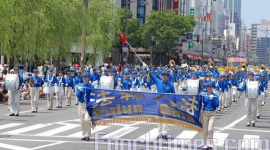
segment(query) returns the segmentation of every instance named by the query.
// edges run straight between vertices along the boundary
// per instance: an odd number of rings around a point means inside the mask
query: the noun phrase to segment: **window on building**
[[[121,8],[126,8],[126,4],[127,0],[121,0]],[[130,5],[129,3],[128,6],[129,11],[130,9]],[[130,1],[131,0],[128,0],[128,4]]]
[[[153,5],[152,9],[156,11],[158,10],[158,0],[153,0]]]
[[[145,17],[146,11],[145,0],[138,0],[137,3],[137,17],[139,21],[139,25],[141,25],[145,23]]]

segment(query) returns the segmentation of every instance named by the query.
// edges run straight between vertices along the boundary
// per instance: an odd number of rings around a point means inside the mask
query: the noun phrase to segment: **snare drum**
[[[55,93],[61,93],[63,90],[63,86],[57,85],[59,86],[53,86],[55,87],[54,90],[55,88]]]
[[[111,76],[101,76],[100,81],[100,88],[103,89],[114,89],[114,78]]]
[[[19,89],[19,78],[18,74],[7,74],[5,80],[5,88],[8,90],[14,91]]]
[[[187,80],[187,91],[188,95],[198,95],[199,93],[199,80]]]
[[[44,86],[43,89],[43,93],[46,94],[52,94],[53,92],[53,86]]]

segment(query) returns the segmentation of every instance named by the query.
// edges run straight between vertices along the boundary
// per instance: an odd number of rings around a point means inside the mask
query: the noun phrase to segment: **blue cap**
[[[127,69],[124,73],[125,75],[130,73],[128,71]]]
[[[143,71],[140,71],[140,74],[143,74]]]
[[[203,73],[203,76],[208,76],[207,73]]]
[[[108,69],[105,69],[104,72],[108,72]]]
[[[97,70],[97,73],[100,73],[100,70]]]
[[[198,73],[194,71],[193,73],[192,71],[192,76],[198,76]]]
[[[86,72],[82,74],[82,77],[88,77],[89,79],[89,74]]]
[[[85,70],[88,72],[90,72],[90,69]]]
[[[209,77],[213,76],[212,75],[210,72],[208,75],[207,73],[208,77]]]
[[[51,68],[50,67],[49,72],[53,72],[54,70],[55,69]]]
[[[39,72],[38,69],[34,69],[33,71],[34,73],[38,73]]]
[[[137,72],[136,71],[132,71],[132,74],[137,74]]]
[[[68,71],[67,74],[68,75],[70,75],[72,73]]]
[[[95,66],[94,68],[93,66],[92,70],[96,70]]]
[[[158,73],[158,71],[156,70],[153,72]]]
[[[215,87],[215,83],[213,82],[208,82],[207,81],[206,86]]]
[[[59,73],[63,73],[63,71],[59,71]]]
[[[261,77],[265,77],[265,75],[263,74],[261,74]]]
[[[249,75],[253,75],[254,77],[254,72],[251,72],[251,71],[247,74]]]
[[[79,70],[77,70],[76,73],[81,73],[81,71]]]
[[[110,69],[109,72],[113,72],[113,69]]]
[[[164,70],[163,72],[162,70],[162,74],[164,74],[168,75],[169,74],[168,71]]]
[[[216,66],[213,68],[218,69],[218,67]]]
[[[19,70],[19,68],[18,67],[14,67],[13,70]]]

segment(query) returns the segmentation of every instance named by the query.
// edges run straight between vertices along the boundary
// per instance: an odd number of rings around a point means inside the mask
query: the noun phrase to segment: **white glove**
[[[143,63],[143,67],[147,67],[147,66],[143,61],[142,65]]]
[[[68,87],[68,84],[65,85]]]
[[[120,86],[123,86],[123,84],[120,84]]]
[[[80,86],[78,86],[78,90],[81,91],[82,91],[83,88]]]
[[[214,97],[214,95],[210,95],[210,96],[211,101]]]

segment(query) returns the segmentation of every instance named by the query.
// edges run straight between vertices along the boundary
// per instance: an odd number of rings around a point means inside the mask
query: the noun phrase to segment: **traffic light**
[[[200,41],[200,35],[196,35],[197,39],[198,44]]]

